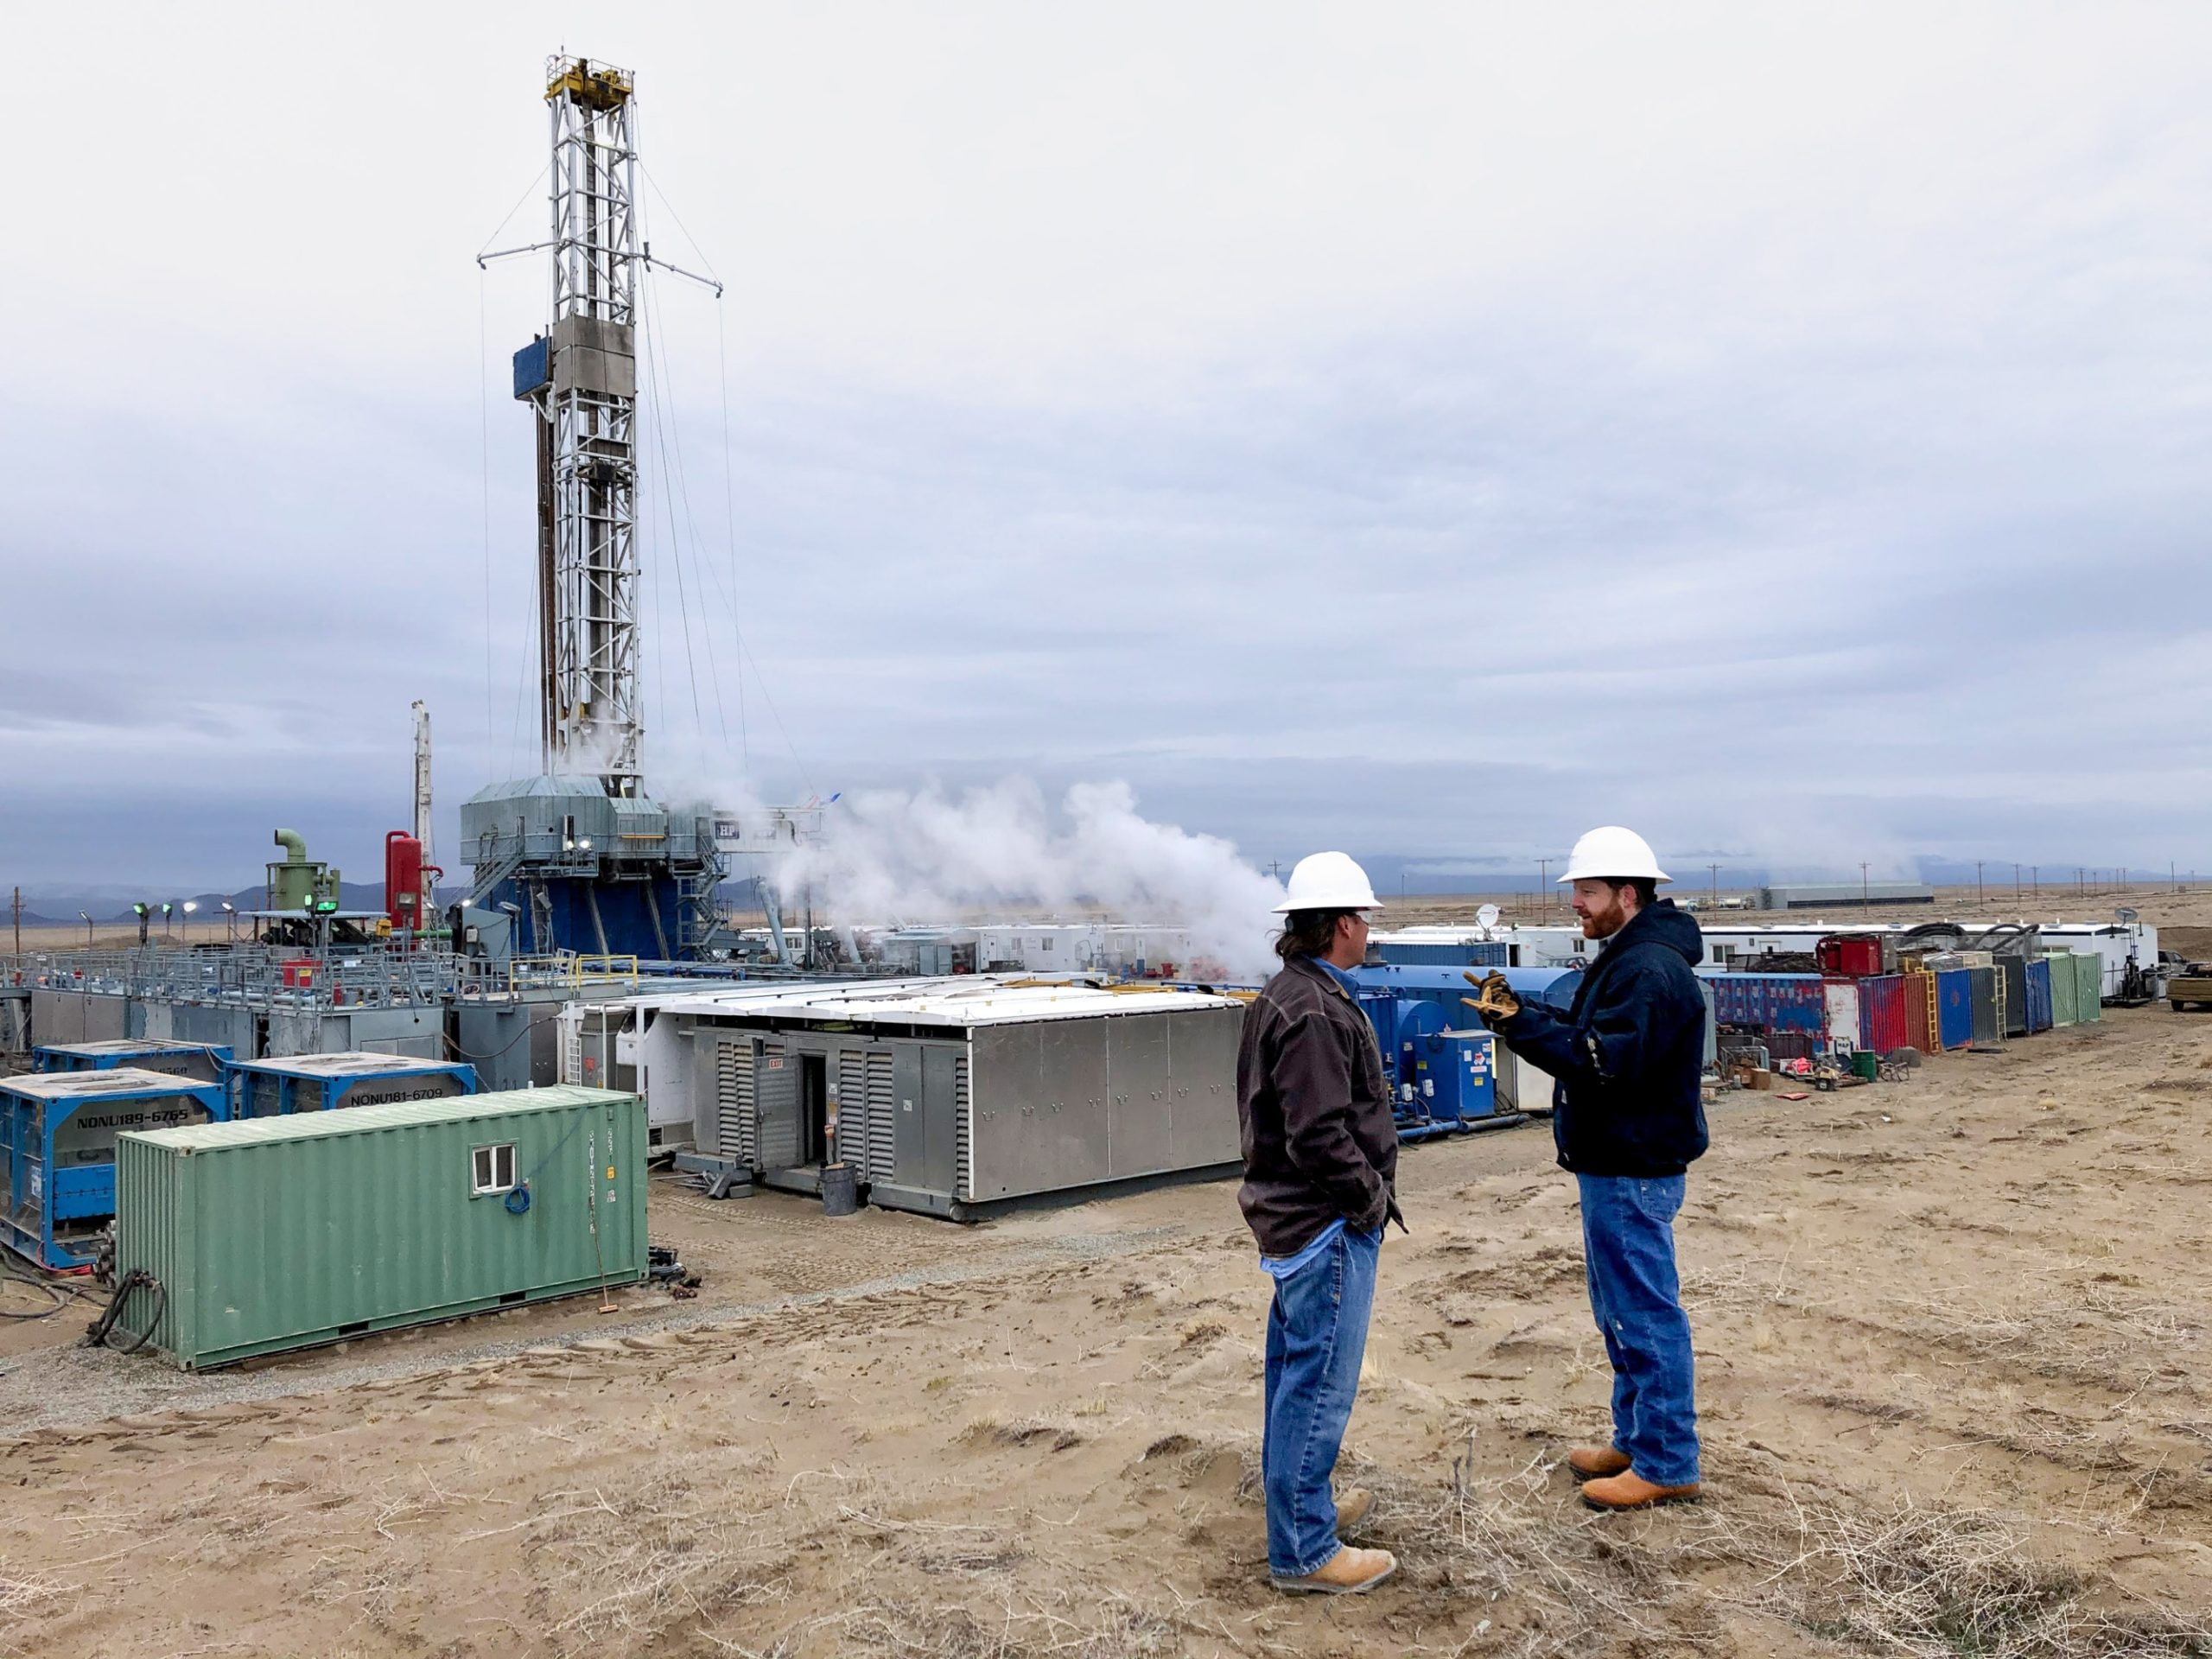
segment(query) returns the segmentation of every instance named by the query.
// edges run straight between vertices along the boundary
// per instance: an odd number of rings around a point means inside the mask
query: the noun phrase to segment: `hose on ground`
[[[0,1310],[0,1319],[20,1321],[33,1321],[51,1318],[66,1310],[71,1300],[79,1298],[90,1299],[90,1293],[69,1282],[31,1276],[9,1266],[0,1263],[0,1282],[16,1283],[43,1292],[52,1300],[52,1306],[38,1311]]]
[[[154,1292],[156,1300],[154,1313],[143,1331],[135,1335],[128,1344],[114,1349],[117,1352],[126,1355],[137,1352],[150,1338],[167,1311],[167,1292],[162,1281],[143,1268],[134,1268],[123,1276],[107,1306],[89,1328],[83,1345],[90,1347],[109,1347],[108,1338],[133,1292],[143,1288]]]

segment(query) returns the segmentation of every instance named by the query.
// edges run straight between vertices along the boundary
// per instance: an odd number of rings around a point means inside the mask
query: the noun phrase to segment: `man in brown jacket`
[[[1246,1011],[1238,1058],[1238,1096],[1245,1177],[1238,1198],[1275,1292],[1267,1325],[1262,1465],[1272,1582],[1283,1590],[1330,1593],[1360,1592],[1383,1580],[1397,1566],[1389,1552],[1348,1548],[1339,1541],[1370,1508],[1370,1495],[1353,1489],[1337,1503],[1330,1483],[1357,1387],[1384,1225],[1398,1216],[1394,1191],[1397,1145],[1382,1058],[1371,1027],[1352,996],[1345,971],[1365,958],[1369,912],[1380,907],[1361,868],[1344,854],[1328,851],[1300,861],[1278,912],[1287,918],[1274,947],[1284,965]]]

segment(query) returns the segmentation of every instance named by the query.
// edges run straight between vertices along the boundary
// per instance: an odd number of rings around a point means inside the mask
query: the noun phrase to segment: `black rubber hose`
[[[154,1315],[128,1344],[113,1350],[122,1355],[134,1354],[148,1342],[167,1311],[167,1293],[162,1282],[143,1268],[134,1268],[122,1278],[106,1307],[89,1329],[84,1346],[109,1347],[108,1338],[132,1293],[140,1288],[150,1289],[157,1298]]]

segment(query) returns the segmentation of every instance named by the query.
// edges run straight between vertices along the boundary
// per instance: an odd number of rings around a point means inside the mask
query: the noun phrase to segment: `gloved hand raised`
[[[1463,976],[1469,983],[1479,987],[1477,997],[1461,999],[1463,1005],[1471,1007],[1487,1021],[1509,1020],[1521,1010],[1519,1000],[1503,975],[1494,970],[1480,979],[1471,970]]]

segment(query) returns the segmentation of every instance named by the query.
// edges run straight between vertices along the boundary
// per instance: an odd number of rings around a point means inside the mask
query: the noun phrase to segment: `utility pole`
[[[2039,868],[2031,865],[2031,895],[2039,897]]]
[[[1550,910],[1550,889],[1548,880],[1548,858],[1539,858],[1540,880],[1539,893],[1541,902],[1541,914],[1548,918]]]
[[[1709,871],[1712,880],[1712,890],[1713,909],[1718,911],[1718,872],[1720,866],[1716,862],[1708,865]]]
[[[1985,893],[1983,878],[1984,861],[1978,860],[1976,864],[1977,873],[1977,904],[1981,904],[1985,899]]]
[[[2022,897],[2020,875],[2021,867],[2016,861],[2015,865],[2015,874],[2016,902]]]
[[[14,943],[14,953],[19,963],[22,954],[21,931],[22,899],[20,885],[13,888],[12,910]]]
[[[1868,861],[1861,861],[1862,879],[1862,910],[1871,908],[1870,890],[1868,877],[1869,865]]]

